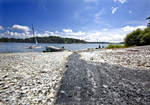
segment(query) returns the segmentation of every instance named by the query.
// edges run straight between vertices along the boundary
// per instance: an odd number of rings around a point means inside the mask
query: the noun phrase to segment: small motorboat
[[[64,51],[64,47],[60,48],[54,47],[56,46],[47,46],[45,51],[42,52],[55,52]]]

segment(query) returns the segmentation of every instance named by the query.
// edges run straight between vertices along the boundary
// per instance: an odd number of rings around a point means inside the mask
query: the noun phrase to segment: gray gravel
[[[81,58],[82,59],[86,60],[87,61],[98,62],[107,63],[115,65],[119,65],[133,69],[145,69],[150,70],[150,46],[143,46],[139,47],[130,48],[120,49],[113,49],[115,50],[109,49],[104,49],[92,51],[88,51],[80,52]]]
[[[144,67],[139,68],[134,65],[133,68],[125,67],[125,66],[118,63],[113,64],[108,62],[93,62],[93,60],[88,60],[86,61],[82,59],[80,59],[80,55],[77,53],[73,53],[68,59],[67,71],[65,72],[61,82],[61,86],[60,89],[57,94],[57,98],[55,104],[58,105],[150,105],[150,70],[146,69],[141,69]],[[140,48],[129,48],[131,49],[127,49],[130,53],[130,54]],[[143,52],[148,49],[149,51],[149,47],[144,47],[142,48]],[[113,55],[115,55],[115,51],[117,52],[118,50],[114,50]],[[126,51],[125,53],[128,51],[124,50],[121,50],[122,52]],[[87,57],[91,57],[89,53]],[[148,53],[144,52],[143,55]]]
[[[53,53],[16,53],[4,54],[0,54],[0,105],[21,105],[19,104],[28,105],[37,105],[41,104],[41,105],[45,104],[52,105],[55,100],[56,93],[58,89],[60,84],[59,83],[65,70],[66,57],[67,58],[70,54],[71,56],[71,52],[57,52]]]

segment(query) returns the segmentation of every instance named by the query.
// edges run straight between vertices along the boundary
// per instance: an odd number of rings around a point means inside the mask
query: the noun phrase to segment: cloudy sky
[[[95,41],[116,42],[120,42],[124,40],[125,35],[134,30],[138,28],[145,29],[147,21],[144,19],[150,15],[150,0],[0,0],[0,37],[8,37],[23,38],[32,36],[32,32],[31,27],[33,23],[37,34],[37,36],[58,36],[74,38],[82,39],[88,41]]]

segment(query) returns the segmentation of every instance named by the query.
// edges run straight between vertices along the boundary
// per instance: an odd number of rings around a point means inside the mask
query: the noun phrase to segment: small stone
[[[77,86],[76,85],[75,89],[80,90],[81,90],[81,87]]]
[[[3,75],[3,78],[7,78],[8,76],[9,75],[5,75],[4,77]]]
[[[59,93],[67,95],[68,94],[64,91],[62,91]]]
[[[104,88],[108,88],[108,86],[107,85],[103,85]]]
[[[51,93],[47,96],[50,98],[51,98],[55,97],[53,93]]]
[[[68,67],[68,65],[65,66]]]
[[[141,98],[137,98],[136,101],[139,102],[141,101]]]
[[[93,57],[91,57],[90,60],[93,60]]]
[[[0,105],[4,105],[1,101],[0,104]]]
[[[40,73],[48,73],[45,71],[40,71]]]

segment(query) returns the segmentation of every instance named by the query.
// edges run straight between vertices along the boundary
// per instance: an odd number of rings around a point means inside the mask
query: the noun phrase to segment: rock
[[[93,60],[93,57],[91,57],[90,60]]]
[[[68,67],[68,65],[65,66]]]
[[[107,85],[103,85],[104,88],[108,88],[108,86]]]
[[[4,105],[4,103],[0,102],[0,105]]]
[[[67,93],[66,92],[62,90],[60,93],[63,94],[67,95]]]

